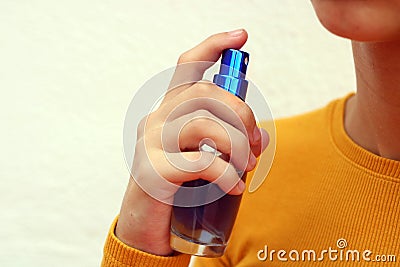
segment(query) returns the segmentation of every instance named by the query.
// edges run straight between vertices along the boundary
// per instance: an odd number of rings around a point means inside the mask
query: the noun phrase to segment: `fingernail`
[[[267,132],[263,129],[260,130],[264,133],[262,135],[263,139],[261,144],[262,146],[262,151],[264,151],[267,147],[270,141],[270,138],[268,132]]]
[[[258,143],[261,139],[261,135],[260,130],[257,126],[254,128],[253,135],[253,139],[255,143]]]
[[[252,169],[256,166],[257,162],[257,160],[254,154],[252,153],[250,153],[250,158],[249,162],[250,166]]]
[[[244,191],[246,187],[245,183],[240,179],[240,181],[239,181],[237,186],[240,192],[244,192]]]
[[[229,35],[233,37],[236,37],[242,35],[244,31],[243,29],[238,29],[236,30],[235,30],[228,32]]]

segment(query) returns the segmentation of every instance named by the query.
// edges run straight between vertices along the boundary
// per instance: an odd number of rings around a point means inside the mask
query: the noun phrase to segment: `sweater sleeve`
[[[190,255],[182,254],[167,257],[154,255],[144,252],[128,246],[121,241],[115,236],[114,232],[118,217],[114,221],[111,227],[106,240],[104,247],[104,253],[101,266],[104,267],[172,267],[188,267],[190,259]]]

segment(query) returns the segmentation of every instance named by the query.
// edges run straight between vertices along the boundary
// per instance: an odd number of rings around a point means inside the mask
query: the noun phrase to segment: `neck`
[[[357,83],[357,94],[349,100],[346,107],[345,120],[345,128],[350,137],[357,143],[368,150],[383,157],[396,160],[400,160],[400,41],[395,42],[377,43],[367,43],[353,42],[353,49]]]

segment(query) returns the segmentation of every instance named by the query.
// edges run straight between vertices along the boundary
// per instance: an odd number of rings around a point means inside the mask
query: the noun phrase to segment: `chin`
[[[367,2],[369,1],[351,0],[312,0],[318,18],[324,27],[333,34],[355,41],[370,42],[379,42],[400,40],[400,5],[400,0],[381,1],[376,5],[377,1]],[[395,2],[399,3],[396,5],[392,4]]]
[[[321,21],[322,25],[330,32],[335,35],[354,41],[365,42],[379,42],[396,41],[400,41],[400,36],[399,31],[390,31],[386,28],[381,30],[375,30],[372,28],[365,29],[362,27],[355,25],[350,25],[346,27],[345,25],[337,25],[330,23],[325,22],[327,21]]]

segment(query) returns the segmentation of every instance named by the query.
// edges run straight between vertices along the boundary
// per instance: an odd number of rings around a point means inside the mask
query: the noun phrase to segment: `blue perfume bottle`
[[[248,86],[248,82],[245,78],[249,61],[249,54],[243,51],[232,49],[228,49],[223,51],[220,69],[219,74],[214,75],[213,82],[222,88],[233,94],[237,96],[244,101],[246,96]]]
[[[211,257],[219,257],[223,255],[234,224],[241,199],[241,195],[229,195],[224,193],[217,185],[202,179],[199,179],[194,181],[186,182],[181,186],[188,187],[199,187],[207,185],[212,187],[210,191],[220,191],[222,197],[215,201],[204,205],[192,207],[182,207],[174,206],[171,219],[171,232],[170,243],[172,248],[177,251],[198,256]],[[245,101],[248,86],[248,82],[245,78],[249,61],[249,54],[240,50],[228,49],[223,51],[219,73],[214,75],[213,82],[217,85]],[[240,172],[242,181],[245,181],[247,173]],[[194,195],[192,199],[198,199],[207,196],[199,195]],[[181,193],[179,189],[175,196],[176,197]],[[193,194],[202,194],[195,191]]]

